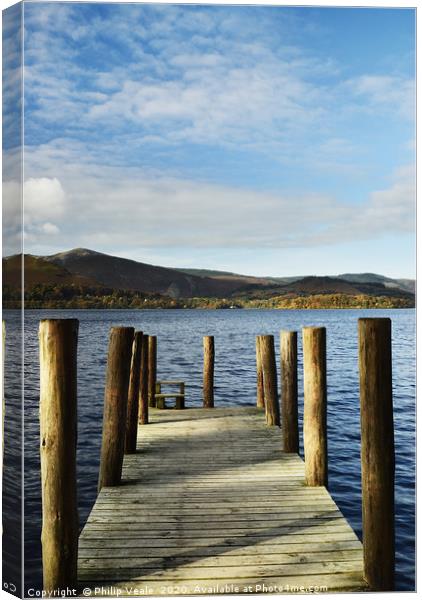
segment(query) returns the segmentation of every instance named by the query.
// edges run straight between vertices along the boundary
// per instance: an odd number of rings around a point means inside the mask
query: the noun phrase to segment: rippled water
[[[361,517],[359,396],[357,362],[357,318],[364,316],[387,316],[392,319],[394,396],[396,447],[396,514],[397,536],[396,563],[396,587],[401,590],[414,590],[414,507],[415,445],[415,314],[413,310],[320,310],[288,311],[266,310],[178,310],[46,311],[26,311],[25,319],[25,530],[26,585],[41,586],[40,518],[41,514],[39,468],[38,378],[38,324],[41,317],[79,318],[78,381],[79,423],[78,428],[78,485],[80,521],[83,525],[95,500],[100,448],[105,370],[109,328],[113,325],[128,325],[158,336],[158,379],[181,379],[187,382],[187,402],[192,405],[201,405],[202,375],[202,335],[214,335],[216,350],[215,377],[215,402],[217,406],[254,404],[256,396],[255,353],[255,334],[274,334],[277,339],[280,329],[297,329],[310,324],[327,326],[329,488],[334,498],[357,533],[361,537]],[[5,311],[8,333],[6,376],[8,376],[6,401],[9,420],[5,434],[18,441],[18,414],[15,409],[19,398],[9,384],[19,376],[13,365],[17,358],[17,349],[13,347],[14,332],[19,328],[19,312]],[[16,472],[18,465],[10,444],[6,448],[6,473]],[[300,417],[302,421],[303,398],[301,342],[299,337],[299,371]]]

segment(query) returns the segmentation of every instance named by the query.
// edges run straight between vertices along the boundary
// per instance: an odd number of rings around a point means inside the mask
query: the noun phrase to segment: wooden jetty
[[[124,460],[121,486],[103,487],[79,539],[78,579],[80,586],[108,589],[111,585],[124,591],[144,589],[149,595],[191,594],[278,591],[280,592],[364,590],[362,545],[325,488],[305,486],[304,463],[297,454],[282,453],[282,440],[279,428],[267,427],[261,410],[254,408],[218,408],[211,411],[192,409],[181,411],[153,411],[149,425],[139,429],[137,454],[127,455]]]
[[[156,382],[156,340],[150,344],[148,335],[127,327],[111,328],[106,377],[101,457],[97,500],[78,540],[76,457],[77,370],[76,357],[78,326],[77,320],[43,320],[40,325],[40,416],[43,525],[42,536],[44,589],[74,588],[85,596],[157,596],[250,593],[291,593],[348,591],[386,591],[394,589],[394,441],[391,364],[391,323],[389,319],[359,319],[359,356],[361,425],[363,544],[357,537],[328,492],[326,338],[324,327],[303,328],[304,408],[304,462],[298,453],[297,335],[293,332],[281,332],[281,409],[273,335],[260,335],[256,342],[257,374],[257,408],[214,408],[214,336],[204,338],[203,408],[160,410],[152,393]]]

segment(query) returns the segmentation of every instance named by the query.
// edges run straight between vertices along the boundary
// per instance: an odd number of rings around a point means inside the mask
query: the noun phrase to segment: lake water
[[[307,325],[327,327],[329,490],[357,534],[361,537],[360,440],[357,338],[357,319],[363,316],[392,318],[393,362],[396,456],[396,586],[398,590],[413,590],[415,585],[414,565],[415,551],[415,504],[414,491],[415,469],[415,310],[216,310],[124,310],[26,311],[24,324],[25,350],[25,440],[25,530],[26,586],[41,587],[41,553],[40,542],[41,516],[39,467],[39,429],[38,412],[39,398],[38,325],[41,318],[78,318],[80,322],[78,357],[78,488],[80,521],[83,525],[95,500],[100,450],[105,372],[109,328],[113,325],[126,325],[158,336],[158,379],[180,379],[187,382],[187,405],[201,405],[202,377],[202,336],[214,334],[216,351],[215,372],[215,405],[221,406],[254,404],[256,400],[255,335],[272,334],[276,336],[277,357],[279,330],[284,329],[298,330]],[[17,393],[19,379],[17,337],[20,325],[19,311],[4,311],[7,327],[5,479],[7,490],[16,489],[14,494],[5,496],[4,540],[18,547],[17,518],[10,513],[19,507],[18,479],[19,475],[18,449],[20,432],[19,399]],[[303,397],[301,340],[299,335],[299,388],[300,418],[302,422]]]

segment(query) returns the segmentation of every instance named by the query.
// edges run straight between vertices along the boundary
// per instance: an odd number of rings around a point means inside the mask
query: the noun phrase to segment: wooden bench
[[[156,391],[155,395],[156,403],[156,407],[160,409],[164,409],[169,408],[166,404],[166,398],[175,398],[175,409],[185,409],[185,382],[181,381],[170,380],[162,381],[156,381]],[[166,385],[178,386],[178,391],[162,393],[162,386]]]

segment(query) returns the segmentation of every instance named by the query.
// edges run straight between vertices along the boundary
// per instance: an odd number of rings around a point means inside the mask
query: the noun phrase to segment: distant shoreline
[[[178,298],[157,294],[148,294],[125,290],[100,290],[89,290],[73,287],[52,287],[42,286],[24,293],[23,304],[21,292],[17,289],[12,290],[5,285],[3,292],[3,308],[18,309],[24,304],[25,309],[66,309],[70,310],[99,309],[103,310],[130,309],[197,309],[236,310],[259,309],[300,310],[325,309],[384,309],[415,308],[415,298],[391,295],[383,296],[362,294],[356,295],[341,293],[309,294],[287,294],[268,297],[253,297],[245,295],[225,298],[207,297]]]
[[[171,307],[159,306],[151,307],[141,306],[137,307],[123,306],[114,306],[110,307],[100,306],[83,307],[73,306],[23,306],[24,311],[45,310],[43,311],[54,310],[59,310],[66,311],[73,310],[77,311],[96,310],[134,310],[145,311],[166,310],[170,311],[177,310],[207,310],[212,311],[221,310],[225,311],[230,310],[241,310],[245,311],[260,310],[277,310],[281,311],[302,310],[306,311],[315,310],[402,310],[406,309],[415,310],[415,305],[403,305],[399,306],[389,305],[368,306],[362,305],[355,305],[353,306],[291,306],[285,307],[263,306],[253,306],[237,307],[232,309],[227,308],[204,306],[175,306]],[[7,305],[7,303],[3,303],[3,310],[22,310],[22,307],[17,305]]]

